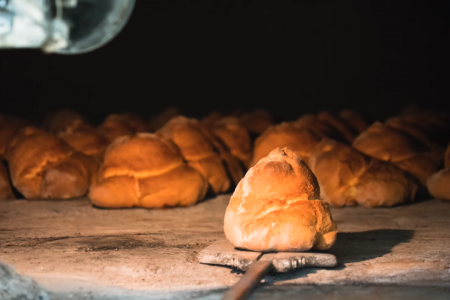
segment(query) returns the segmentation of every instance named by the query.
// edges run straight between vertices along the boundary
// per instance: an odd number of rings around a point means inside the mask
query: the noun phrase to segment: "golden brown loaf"
[[[214,111],[210,113],[201,120],[201,123],[205,126],[210,127],[208,126],[213,126],[216,122],[223,118],[222,114],[216,111]]]
[[[319,199],[320,190],[315,176],[298,155],[286,148],[282,149],[277,148],[248,171],[237,187],[232,196],[225,214],[224,229],[227,239],[236,247],[249,250],[266,252],[277,251],[306,251],[311,249],[324,250],[329,248],[335,243],[337,228],[332,219],[327,203]]]
[[[0,115],[0,158],[4,156],[7,148],[14,137],[18,132],[22,128],[26,126],[26,122],[20,119],[3,115]]]
[[[416,140],[400,131],[378,122],[376,122],[354,140],[353,147],[365,154],[381,160],[390,162],[411,173],[424,185],[426,185],[426,180],[428,176],[436,172],[439,168],[439,164],[433,159],[431,154],[427,148]]]
[[[0,161],[0,201],[11,199],[15,198],[14,197],[11,187],[8,174],[6,169],[2,163]]]
[[[87,124],[80,124],[79,126],[73,129],[67,130],[63,132],[60,132],[57,136],[62,139],[66,142],[74,149],[86,155],[91,156],[101,161],[102,161],[104,153],[106,148],[109,144],[109,140],[97,129]]]
[[[360,133],[367,129],[368,126],[369,128],[369,122],[358,112],[353,110],[347,109],[348,110],[344,110],[340,113],[340,117],[342,118],[355,129],[357,133]]]
[[[220,139],[227,148],[231,154],[239,160],[244,166],[248,166],[250,164],[252,157],[252,148],[251,139],[248,130],[244,126],[240,124],[239,120],[235,117],[226,117],[228,118],[223,118],[216,122],[210,127],[214,134],[216,136]]]
[[[200,172],[208,182],[214,193],[219,193],[227,191],[230,187],[230,181],[228,177],[221,157],[214,147],[210,140],[203,133],[197,120],[180,116],[174,118],[165,124],[157,133],[161,137],[172,140],[181,150],[182,155],[188,164]]]
[[[308,128],[303,127],[299,128],[296,128],[293,123],[281,123],[281,124],[270,127],[255,141],[253,159],[250,165],[251,166],[255,165],[258,161],[269,154],[273,150],[278,147],[287,147],[293,151],[303,159],[306,160],[313,148],[321,139],[320,137],[315,134]]]
[[[117,138],[122,136],[131,135],[137,132],[134,129],[130,127],[121,115],[115,114],[110,114],[98,128],[103,135],[111,142],[112,142]]]
[[[104,158],[104,162],[99,172],[98,182],[92,186],[89,195],[94,205],[107,208],[134,207],[156,208],[176,206],[188,206],[196,203],[204,198],[208,186],[206,181],[199,172],[185,163],[178,148],[173,142],[149,133],[138,133],[132,136],[125,136],[117,139],[108,147]]]
[[[19,132],[11,143],[7,151],[6,156],[13,185],[28,199],[65,199],[83,196],[87,193],[89,187],[94,178],[98,169],[98,164],[95,160],[84,155],[72,149],[67,143],[48,132],[32,127],[26,127]]]
[[[408,122],[402,118],[398,117],[394,117],[387,120],[385,124],[390,127],[400,131],[412,137],[427,147],[432,156],[437,162],[441,162],[443,160],[444,154],[445,149],[439,144],[439,140],[433,132],[420,127],[413,123]]]
[[[359,205],[371,207],[382,206],[391,206],[414,200],[418,187],[415,179],[408,173],[402,170],[398,167],[390,163],[371,158],[362,154],[353,148],[339,142],[328,139],[324,139],[314,148],[309,158],[308,165],[316,176],[320,185],[322,198],[334,206]]]
[[[274,124],[273,118],[269,112],[262,110],[256,110],[256,111],[242,115],[240,118],[241,124],[246,127],[249,131],[249,132],[253,134],[260,135],[268,128]]]
[[[319,120],[329,125],[339,131],[348,143],[352,143],[354,139],[357,135],[357,131],[343,119],[327,111],[321,111],[317,116]]]
[[[232,155],[220,139],[213,134],[207,127],[202,124],[198,122],[194,121],[198,128],[202,133],[213,146],[215,151],[217,151],[222,159],[225,167],[229,176],[235,185],[237,185],[244,175],[244,170],[241,164],[237,158]]]

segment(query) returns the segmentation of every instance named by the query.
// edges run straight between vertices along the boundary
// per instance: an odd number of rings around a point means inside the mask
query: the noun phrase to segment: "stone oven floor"
[[[230,195],[223,195],[192,207],[157,210],[133,209],[107,210],[92,207],[87,199],[64,201],[31,201],[19,200],[0,203],[0,261],[14,266],[19,273],[32,277],[59,299],[219,299],[225,289],[238,281],[242,275],[225,267],[200,265],[195,257],[199,251],[213,242],[224,238],[222,226],[224,214]],[[356,207],[331,210],[339,229],[337,244],[329,251],[337,256],[339,264],[335,270],[305,269],[290,273],[267,276],[263,285],[252,298],[257,299],[281,298],[286,299],[328,299],[374,299],[378,297],[390,299],[450,299],[450,201],[430,200],[397,207],[372,209]]]

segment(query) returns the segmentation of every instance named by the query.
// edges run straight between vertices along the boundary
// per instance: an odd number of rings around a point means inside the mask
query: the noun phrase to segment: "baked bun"
[[[98,182],[92,186],[89,195],[93,205],[110,208],[132,207],[159,208],[177,206],[188,206],[196,203],[204,198],[208,186],[206,181],[200,173],[185,163],[179,150],[173,142],[162,138],[154,134],[146,133],[138,133],[132,136],[126,136],[118,138],[108,147],[104,158],[104,162],[99,172]]]
[[[225,167],[227,171],[229,177],[232,181],[234,185],[237,185],[244,176],[244,170],[241,164],[237,158],[233,156],[221,140],[212,133],[207,127],[200,123],[196,121],[194,121],[198,128],[207,139],[213,146],[215,151],[218,152],[223,161]]]
[[[358,112],[353,110],[347,109],[348,110],[344,110],[340,113],[340,117],[343,119],[356,130],[357,133],[360,133],[367,129],[368,126],[369,128],[369,122]]]
[[[63,110],[56,113],[50,114],[46,119],[43,126],[49,131],[69,144],[73,149],[86,155],[91,156],[100,161],[102,160],[104,152],[110,141],[97,129],[87,124],[81,116],[74,112],[69,110]]]
[[[317,116],[319,120],[331,126],[341,133],[347,142],[351,144],[357,135],[357,131],[343,119],[327,111],[321,111]]]
[[[413,123],[411,123],[399,117],[395,117],[387,120],[385,124],[390,127],[398,130],[414,138],[419,141],[426,146],[431,153],[433,158],[438,162],[441,162],[444,158],[444,153],[445,149],[439,143],[439,139],[436,132],[433,132],[420,127]]]
[[[158,130],[164,126],[167,122],[171,120],[171,119],[181,115],[181,113],[178,108],[174,107],[168,107],[163,111],[159,114],[154,116],[149,120],[148,127],[151,132],[157,131]]]
[[[84,154],[95,158],[102,162],[104,153],[106,149],[110,142],[100,131],[93,127],[87,124],[81,124],[75,128],[71,128],[57,134],[58,137],[62,139],[70,145],[75,150]]]
[[[148,124],[139,116],[135,114],[131,113],[123,113],[118,116],[123,120],[121,121],[125,124],[135,132],[147,132],[148,130]]]
[[[240,124],[238,118],[234,117],[227,117],[219,120],[212,124],[210,127],[215,136],[217,136],[221,141],[227,148],[229,152],[241,162],[244,166],[248,166],[250,164],[252,157],[252,148],[251,139],[248,130],[244,126]]]
[[[211,140],[206,137],[202,130],[198,121],[194,119],[189,119],[182,116],[174,118],[165,124],[157,133],[161,137],[172,140],[180,149],[182,155],[188,164],[200,172],[208,182],[213,192],[218,193],[226,192],[230,187],[230,181],[228,177],[220,154],[215,150]]]
[[[8,174],[6,169],[4,165],[0,162],[0,201],[11,199],[15,198],[11,188],[11,187]]]
[[[293,123],[281,123],[281,124],[270,127],[255,141],[253,159],[250,165],[251,166],[255,165],[258,161],[269,154],[273,150],[278,147],[287,147],[293,151],[304,160],[308,158],[310,153],[315,145],[322,139],[306,127],[296,128]]]
[[[390,162],[411,173],[420,181],[422,185],[426,185],[426,179],[432,174],[436,172],[439,168],[439,163],[434,160],[430,152],[424,145],[405,133],[378,122],[376,122],[354,140],[353,145],[354,148],[367,155],[381,160]]]
[[[257,110],[250,113],[244,114],[240,117],[240,121],[242,125],[248,129],[250,133],[256,135],[260,135],[268,128],[274,124],[273,118],[270,113],[264,110]]]
[[[450,116],[447,112],[422,111],[422,112],[410,114],[403,116],[402,115],[402,119],[419,127],[431,134],[436,138],[439,139],[439,144],[445,146],[450,139]]]
[[[26,122],[20,119],[3,115],[0,115],[0,158],[4,156],[7,148],[14,137],[23,127],[27,126]]]
[[[94,179],[99,166],[95,160],[84,155],[74,150],[66,143],[52,134],[43,130],[31,127],[26,127],[19,132],[11,143],[6,154],[12,182],[16,189],[28,199],[64,199],[80,197],[86,194],[90,185]]]
[[[224,229],[226,237],[235,247],[250,250],[263,252],[282,251],[307,251],[311,249],[324,250],[329,248],[335,243],[337,228],[332,219],[327,203],[319,199],[320,190],[315,176],[299,156],[287,148],[282,149],[276,148],[266,157],[260,160],[254,167],[250,169],[241,181],[232,196],[225,214]]]
[[[347,206],[356,204],[369,207],[384,206],[391,206],[414,200],[418,187],[415,179],[408,173],[402,170],[398,167],[388,162],[381,161],[364,155],[356,150],[342,143],[328,139],[324,139],[314,148],[309,158],[308,165],[316,176],[320,185],[322,198],[334,206]]]
[[[112,142],[119,137],[129,135],[136,133],[136,132],[124,119],[121,115],[117,114],[110,114],[98,128],[101,133],[111,142]]]

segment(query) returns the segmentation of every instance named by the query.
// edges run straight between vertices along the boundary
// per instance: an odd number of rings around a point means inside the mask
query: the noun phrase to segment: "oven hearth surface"
[[[224,290],[238,281],[242,274],[228,268],[199,264],[196,257],[198,252],[216,240],[224,239],[223,228],[223,218],[230,195],[223,195],[191,207],[158,210],[132,209],[109,210],[92,207],[87,199],[60,201],[34,201],[18,200],[0,203],[0,261],[14,266],[17,272],[33,278],[59,299],[113,299],[170,299],[219,299]],[[303,294],[311,297],[342,296],[344,300],[369,295],[411,295],[410,300],[423,295],[433,299],[446,299],[450,297],[450,201],[430,200],[391,208],[379,208],[373,209],[358,207],[332,209],[332,215],[338,225],[339,231],[336,245],[328,251],[337,256],[339,263],[337,269],[306,269],[284,274],[268,275],[263,285],[254,296],[263,299],[281,296],[287,300]]]

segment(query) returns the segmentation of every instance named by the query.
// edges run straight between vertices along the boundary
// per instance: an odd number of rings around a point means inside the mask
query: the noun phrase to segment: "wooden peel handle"
[[[263,278],[268,274],[273,267],[271,260],[260,260],[251,266],[251,267],[238,282],[227,291],[221,300],[243,300],[247,299],[260,283]]]

